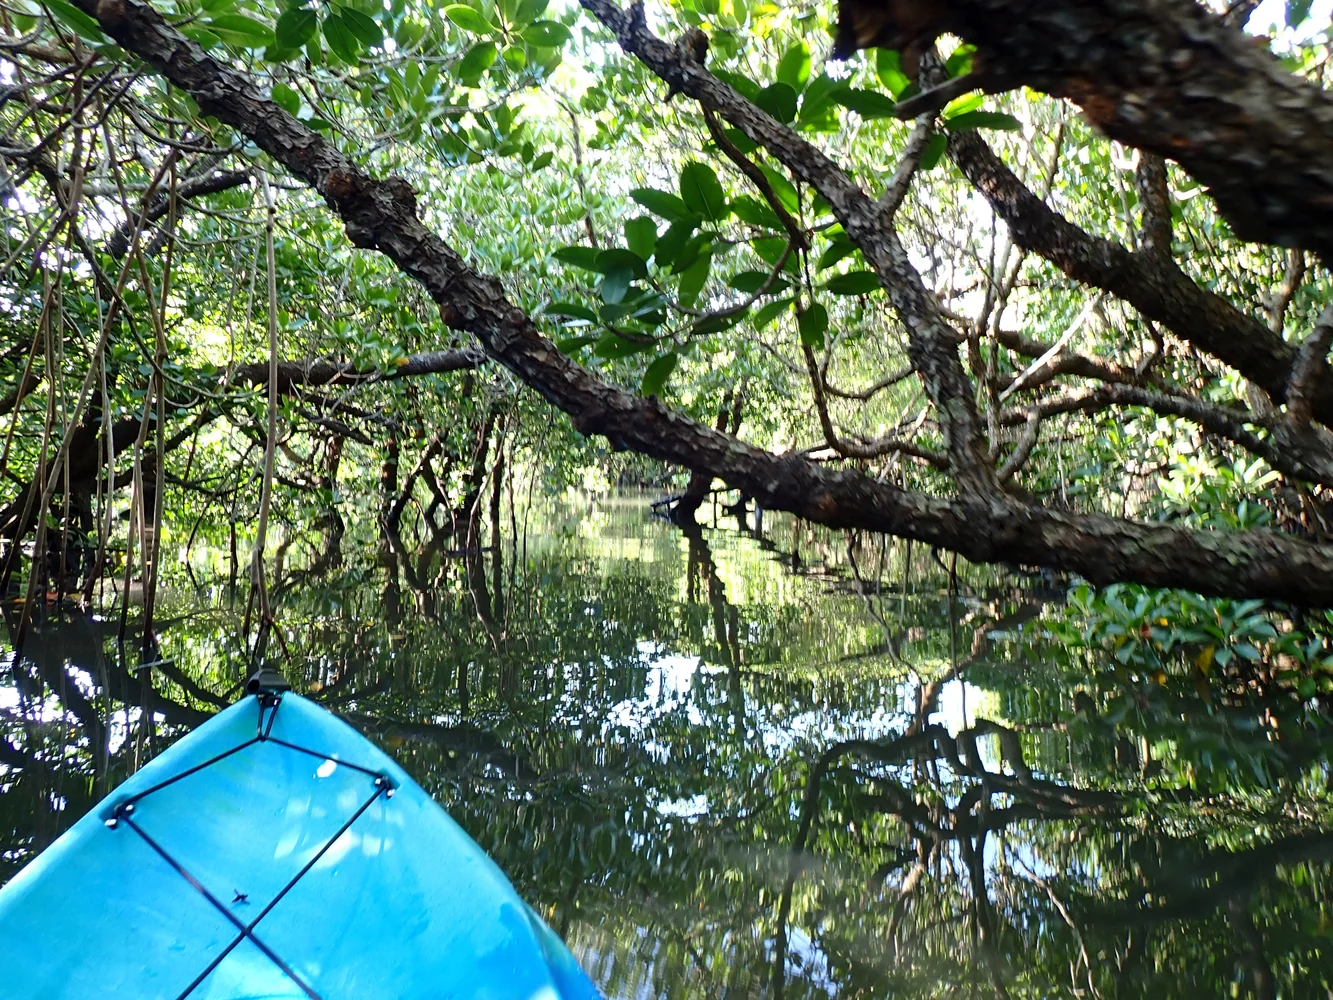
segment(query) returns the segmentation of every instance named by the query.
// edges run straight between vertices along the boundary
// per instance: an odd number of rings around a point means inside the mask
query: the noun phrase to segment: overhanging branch
[[[904,491],[854,471],[824,468],[803,458],[771,454],[704,427],[662,406],[603,382],[561,354],[523,312],[508,302],[498,281],[478,274],[419,220],[411,187],[396,177],[382,182],[365,174],[321,136],[261,95],[247,77],[215,61],[140,0],[77,0],[125,49],[138,55],[194,97],[204,111],[244,133],[292,173],[319,191],[343,220],[353,244],[382,252],[427,289],[449,324],[474,334],[490,355],[569,416],[584,434],[603,434],[614,445],[720,476],[772,509],[781,509],[835,528],[857,527],[906,537],[947,548],[977,562],[1007,561],[1048,566],[1081,574],[1096,584],[1126,579],[1154,586],[1186,587],[1208,593],[1278,598],[1306,604],[1333,604],[1333,547],[1315,545],[1272,531],[1206,532],[1108,517],[1047,510],[1000,495],[969,495],[953,500]]]

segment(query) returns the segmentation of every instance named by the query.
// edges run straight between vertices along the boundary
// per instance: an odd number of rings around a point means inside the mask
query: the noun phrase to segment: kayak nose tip
[[[251,675],[246,684],[246,690],[249,694],[272,693],[276,694],[291,691],[291,684],[276,670],[267,666],[262,666]]]

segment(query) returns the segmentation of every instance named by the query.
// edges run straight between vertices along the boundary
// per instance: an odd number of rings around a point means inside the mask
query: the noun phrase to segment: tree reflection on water
[[[272,588],[279,624],[269,656],[299,688],[384,746],[465,826],[572,945],[609,997],[627,997],[1327,997],[1333,980],[1333,899],[1326,701],[1276,688],[1199,689],[1194,705],[1159,711],[1134,674],[1072,642],[1062,589],[943,562],[920,548],[820,533],[781,518],[728,517],[719,527],[681,529],[654,519],[638,500],[610,500],[549,507],[494,545],[461,549],[343,533],[289,541]],[[7,878],[138,765],[235,698],[250,661],[240,635],[244,603],[229,599],[227,577],[192,570],[158,601],[154,642],[108,618],[57,608],[36,623],[0,687],[3,877]]]

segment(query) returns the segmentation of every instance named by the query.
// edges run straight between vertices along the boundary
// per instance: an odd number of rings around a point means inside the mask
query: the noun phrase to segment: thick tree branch
[[[1007,223],[1017,244],[1051,262],[1068,276],[1084,284],[1111,292],[1175,334],[1238,371],[1264,389],[1276,402],[1285,399],[1288,376],[1295,358],[1295,349],[1258,320],[1242,313],[1221,297],[1201,288],[1169,261],[1157,255],[1132,253],[1118,243],[1088,234],[1056,212],[1030,192],[974,131],[951,132],[948,149],[955,164]],[[1319,382],[1313,411],[1321,421],[1333,423],[1333,379]]]
[[[151,224],[167,214],[172,202],[171,193],[158,196],[141,216],[132,214],[113,231],[106,241],[107,253],[118,259],[127,254],[135,226]],[[175,195],[178,203],[202,196],[236,188],[250,183],[252,178],[248,171],[226,171],[199,177],[186,179],[176,186]]]
[[[203,110],[243,132],[296,176],[315,187],[344,221],[354,244],[384,253],[432,294],[447,322],[475,334],[491,356],[568,415],[584,434],[604,434],[613,445],[715,474],[769,506],[834,527],[861,527],[948,548],[975,562],[1007,561],[1048,566],[1080,574],[1094,583],[1130,580],[1153,586],[1181,586],[1215,594],[1258,596],[1311,604],[1333,604],[1333,549],[1267,530],[1225,533],[1047,510],[1000,495],[968,494],[953,500],[904,491],[854,471],[826,468],[795,455],[776,456],[704,427],[662,406],[604,383],[557,351],[526,315],[507,301],[498,282],[478,274],[416,217],[414,193],[402,180],[378,181],[364,174],[321,136],[260,95],[249,79],[212,59],[141,0],[77,0],[126,50],[137,54],[194,97]]]
[[[333,383],[346,386],[376,381],[385,381],[425,375],[475,369],[487,361],[484,352],[472,348],[417,353],[408,357],[400,364],[387,370],[325,360],[309,361],[282,361],[276,366],[279,392],[288,392],[295,388],[327,385]],[[267,385],[269,377],[269,361],[240,365],[234,371],[232,381],[255,385]]]
[[[917,25],[913,44],[923,46],[948,31],[975,45],[988,90],[1025,86],[1079,103],[1090,122],[1112,138],[1173,160],[1207,187],[1240,238],[1310,249],[1327,255],[1333,251],[1333,96],[1287,71],[1269,50],[1194,0],[937,0],[928,23]],[[898,8],[920,6],[884,3],[885,21],[891,21]]]
[[[1161,157],[1153,153],[1141,152],[1136,172],[1136,185],[1142,212],[1141,233],[1142,243],[1145,250],[1169,259],[1171,254],[1172,222],[1170,191],[1166,163]]]
[[[942,316],[937,298],[924,284],[897,235],[877,203],[863,192],[834,161],[791,129],[784,126],[705,69],[699,60],[682,58],[680,49],[659,38],[646,25],[641,4],[624,10],[610,0],[581,0],[581,5],[613,32],[622,48],[637,57],[675,92],[691,96],[706,110],[726,118],[822,196],[876,274],[907,333],[909,356],[936,408],[951,468],[963,492],[985,493],[995,489],[994,471],[987,460],[981,425],[969,380],[956,352],[957,335]]]
[[[1019,408],[1001,414],[1001,423],[1009,427],[1026,422],[1034,409],[1042,420],[1061,413],[1098,411],[1113,406],[1141,406],[1163,416],[1174,416],[1191,421],[1207,432],[1238,444],[1289,477],[1333,486],[1333,440],[1322,430],[1279,420],[1267,426],[1254,414],[1246,410],[1207,403],[1187,395],[1149,389],[1138,385],[1113,384],[1082,392],[1071,392],[1043,400],[1031,409]]]
[[[1288,419],[1293,429],[1302,430],[1309,425],[1311,417],[1311,392],[1321,382],[1329,378],[1327,359],[1331,337],[1333,337],[1333,305],[1324,310],[1314,328],[1301,345],[1292,369],[1287,391]]]

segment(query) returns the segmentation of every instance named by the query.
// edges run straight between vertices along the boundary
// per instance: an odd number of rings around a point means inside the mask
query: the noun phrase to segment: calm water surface
[[[1257,727],[1207,705],[1187,726],[1176,711],[1148,727],[1131,679],[1052,638],[1062,589],[1011,574],[948,565],[925,550],[818,532],[782,518],[732,518],[688,534],[651,516],[646,498],[579,498],[509,522],[498,548],[463,552],[364,535],[302,536],[285,545],[273,570],[279,630],[269,656],[299,688],[385,746],[496,859],[612,998],[1039,997],[1333,997],[1333,852],[1324,730],[1301,752],[1271,753],[1257,778],[1204,779],[1238,759]],[[128,654],[115,644],[120,616],[60,612],[43,621],[0,679],[0,833],[6,879],[134,768],[234,698],[247,669],[243,600],[231,594],[223,554],[196,548],[157,610],[158,664],[141,670],[139,611],[130,608]]]

